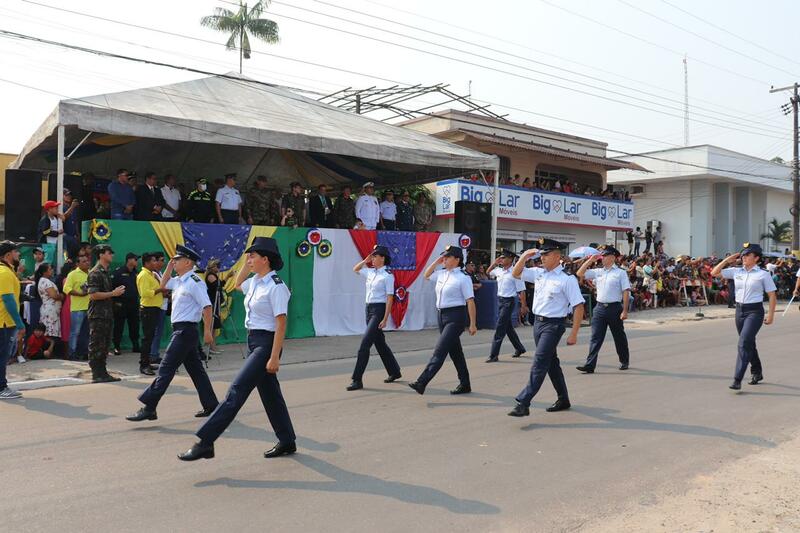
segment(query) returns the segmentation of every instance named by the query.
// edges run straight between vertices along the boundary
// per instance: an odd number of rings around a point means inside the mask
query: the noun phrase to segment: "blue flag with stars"
[[[394,231],[377,231],[377,244],[388,247],[391,258],[390,270],[408,270],[412,271],[416,269],[416,233],[412,232]]]
[[[204,270],[211,259],[218,259],[220,263],[220,270],[224,272],[230,269],[243,254],[252,228],[248,225],[206,224],[193,223],[181,223],[185,245],[198,253],[201,258],[197,266]]]

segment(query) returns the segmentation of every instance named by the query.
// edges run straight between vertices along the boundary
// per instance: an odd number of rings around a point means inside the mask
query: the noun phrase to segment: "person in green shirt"
[[[90,260],[87,255],[80,255],[77,259],[77,267],[68,274],[65,280],[63,289],[64,293],[70,296],[70,325],[69,348],[69,358],[75,360],[88,360],[88,325],[87,314],[89,303],[87,283]]]

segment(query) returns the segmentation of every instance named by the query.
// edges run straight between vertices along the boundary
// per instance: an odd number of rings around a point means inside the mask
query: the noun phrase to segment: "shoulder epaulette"
[[[283,282],[277,274],[274,274],[271,276],[274,283],[274,284],[278,285],[279,284],[283,284]]]
[[[196,282],[200,282],[202,281],[196,274],[192,274],[190,277]]]

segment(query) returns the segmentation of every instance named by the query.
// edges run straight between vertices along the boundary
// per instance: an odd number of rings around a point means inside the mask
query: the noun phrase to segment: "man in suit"
[[[330,220],[333,206],[331,201],[326,194],[326,186],[322,184],[318,186],[318,195],[309,199],[309,209],[310,225],[314,227],[326,228],[331,227]]]
[[[145,184],[136,188],[135,195],[136,199],[134,215],[134,219],[145,221],[159,220],[164,202],[163,196],[156,184],[156,174],[153,172],[148,172],[145,176]]]

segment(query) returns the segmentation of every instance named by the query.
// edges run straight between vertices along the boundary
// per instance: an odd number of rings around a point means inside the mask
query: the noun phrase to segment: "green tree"
[[[241,75],[243,59],[249,59],[251,55],[250,35],[271,44],[279,43],[279,31],[277,23],[269,19],[259,18],[269,4],[269,0],[258,0],[252,8],[248,8],[248,4],[240,0],[238,13],[224,8],[216,8],[214,14],[201,18],[201,25],[215,30],[229,34],[229,38],[225,45],[227,50],[239,50],[239,71]]]
[[[773,218],[768,222],[767,232],[761,235],[759,239],[770,239],[772,243],[773,249],[777,251],[777,245],[781,242],[788,242],[792,240],[791,226],[791,222],[788,221],[784,222],[778,222],[777,218]]]

